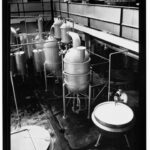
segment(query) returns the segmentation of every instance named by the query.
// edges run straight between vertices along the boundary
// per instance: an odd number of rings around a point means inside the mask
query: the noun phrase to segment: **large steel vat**
[[[89,83],[90,74],[89,72],[84,74],[78,74],[74,75],[63,72],[64,77],[64,81],[67,87],[71,92],[75,92],[77,93],[83,91],[88,87]]]
[[[25,52],[23,51],[19,51],[14,53],[15,57],[17,72],[17,73],[21,75],[25,75],[26,61],[25,56]]]
[[[71,42],[71,38],[68,34],[68,33],[66,32],[71,31],[72,28],[70,24],[65,21],[61,26],[60,29],[61,27],[61,42],[67,44]]]
[[[65,82],[68,89],[73,92],[78,92],[82,91],[86,89],[89,83],[90,75],[90,58],[87,51],[86,51],[85,47],[80,46],[80,47],[73,48],[69,49],[65,56],[63,62],[64,60],[64,82]]]
[[[61,29],[60,28],[63,23],[61,19],[59,17],[57,18],[56,19],[53,25],[52,24],[52,28],[54,28],[54,37],[57,39],[61,39]]]
[[[46,69],[53,72],[53,71],[55,72],[60,69],[61,63],[61,57],[59,55],[59,49],[57,40],[53,37],[51,36],[50,35],[47,41],[46,39],[46,42],[43,47],[45,58],[45,62],[47,67]]]
[[[33,55],[34,67],[36,72],[41,72],[43,70],[44,62],[44,54],[43,50],[39,49],[34,49],[33,51]]]

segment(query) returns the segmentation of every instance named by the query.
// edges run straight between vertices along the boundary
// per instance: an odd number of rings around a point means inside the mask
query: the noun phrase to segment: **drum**
[[[25,55],[24,51],[19,51],[14,53],[15,57],[17,72],[17,73],[21,75],[25,75],[26,66],[26,62]]]
[[[92,114],[92,120],[97,127],[105,131],[112,132],[120,133],[128,131],[133,125],[134,118],[134,114],[131,108],[128,106],[124,104],[119,102],[115,103],[114,101],[108,101],[110,102],[105,102],[100,104],[96,106]]]
[[[39,49],[34,49],[33,51],[33,55],[34,67],[36,72],[42,72],[44,63],[44,54],[43,50]]]

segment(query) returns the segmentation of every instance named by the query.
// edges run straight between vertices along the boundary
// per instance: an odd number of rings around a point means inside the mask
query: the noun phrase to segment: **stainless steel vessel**
[[[25,75],[26,61],[25,56],[25,52],[23,51],[19,51],[14,53],[15,57],[17,72],[17,73],[21,75]]]
[[[69,49],[65,56],[63,62],[64,60],[64,82],[65,82],[68,89],[73,92],[80,92],[84,90],[88,87],[90,78],[90,58],[87,51],[86,51],[85,47],[80,46],[80,47],[73,48]]]
[[[81,63],[70,63],[64,60],[64,72],[68,73],[69,74],[77,75],[81,74],[88,73],[90,68],[90,59],[89,57],[88,61]]]
[[[64,22],[60,28],[61,28],[61,42],[67,44],[71,42],[71,37],[66,33],[69,31],[71,31],[71,27],[72,28],[70,24],[65,21]]]
[[[56,18],[56,19],[53,25],[52,24],[52,28],[54,28],[54,37],[57,39],[61,39],[61,28],[60,28],[63,23],[60,17]]]
[[[40,49],[36,50],[38,49],[34,49],[33,52],[33,58],[35,70],[37,72],[41,72],[43,70],[44,62],[44,54],[43,50]]]
[[[48,40],[46,42],[43,47],[45,58],[45,62],[47,67],[46,69],[50,71],[54,72],[60,69],[61,63],[61,57],[59,55],[59,49],[57,41],[54,37],[50,36],[49,36]]]
[[[64,82],[65,82],[67,87],[71,92],[75,92],[77,93],[83,91],[88,87],[89,83],[90,74],[89,72],[84,74],[78,74],[74,75],[63,72],[64,76]]]

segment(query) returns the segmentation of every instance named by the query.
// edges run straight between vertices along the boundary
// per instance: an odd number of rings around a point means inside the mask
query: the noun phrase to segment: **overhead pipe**
[[[128,50],[125,50],[123,51],[111,53],[109,55],[109,68],[108,81],[108,101],[110,101],[110,82],[111,78],[110,80],[111,76],[111,60],[112,56],[117,54],[124,53],[128,52]]]
[[[69,31],[69,32],[66,33],[72,38],[72,45],[74,48],[80,46],[81,45],[81,41],[79,35],[77,33]]]
[[[98,40],[94,40],[97,42],[102,45],[104,45],[109,48],[118,52],[123,52],[124,50],[128,51],[127,55],[133,58],[138,60],[139,58],[139,56],[130,52],[126,49],[121,47],[112,46],[112,45],[105,42],[100,41]]]

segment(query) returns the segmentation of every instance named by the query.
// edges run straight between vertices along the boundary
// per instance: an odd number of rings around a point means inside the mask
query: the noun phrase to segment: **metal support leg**
[[[88,112],[87,119],[90,119],[90,109],[91,105],[90,107],[91,103],[91,85],[89,85],[89,91],[88,104]]]
[[[14,84],[13,80],[12,73],[10,70],[10,77],[13,91],[14,101],[15,102],[16,112],[17,114],[19,127],[21,127],[20,118],[18,108],[16,96],[15,91]]]
[[[128,138],[126,134],[124,134],[124,135],[128,148],[130,148],[130,144]]]
[[[47,81],[46,68],[46,64],[44,62],[44,71],[45,83],[45,92],[49,91],[48,90],[47,85]]]
[[[65,83],[63,83],[63,112],[64,112],[63,117],[65,120],[66,116],[66,109],[65,96]]]
[[[97,140],[95,145],[93,146],[98,147],[99,146],[99,142],[101,138],[102,134],[100,133]]]

